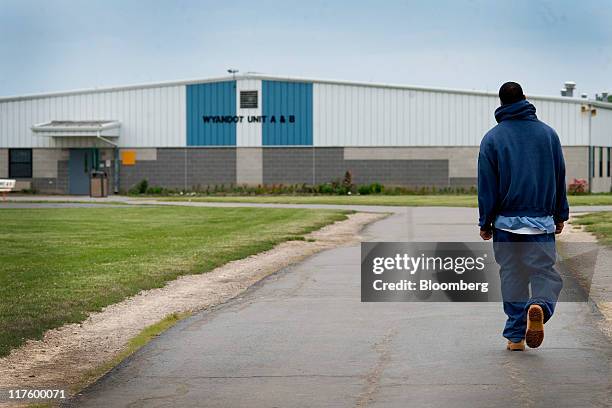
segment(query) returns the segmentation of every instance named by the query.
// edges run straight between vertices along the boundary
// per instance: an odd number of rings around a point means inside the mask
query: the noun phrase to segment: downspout
[[[119,150],[116,145],[113,150],[114,154],[114,163],[113,180],[113,184],[114,188],[113,189],[115,194],[119,193],[120,174],[119,173],[120,169],[119,162]]]
[[[107,139],[102,136],[101,137],[101,133],[98,129],[96,136],[96,137],[104,142],[109,144],[115,147],[116,149],[117,145],[117,144]]]
[[[588,184],[589,192],[592,192],[592,184],[594,168],[594,149],[592,145],[592,137],[591,133],[592,125],[592,105],[589,104],[587,109],[588,115],[588,140],[589,144],[588,149]]]

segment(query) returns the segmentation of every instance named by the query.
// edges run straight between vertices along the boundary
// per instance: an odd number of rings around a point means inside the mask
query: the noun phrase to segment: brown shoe
[[[514,351],[524,351],[525,349],[525,340],[521,340],[520,342],[516,342],[516,343],[509,340],[508,341],[507,346],[507,350]]]
[[[544,314],[541,306],[534,304],[529,307],[527,315],[527,320],[526,343],[530,348],[535,348],[539,347],[542,343],[544,338]]]

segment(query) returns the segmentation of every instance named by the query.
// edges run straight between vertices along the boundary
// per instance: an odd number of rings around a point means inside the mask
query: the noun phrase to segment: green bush
[[[151,186],[153,187],[149,187],[146,191],[146,194],[153,195],[161,195],[163,192],[164,194],[164,189],[162,187],[156,186]]]
[[[358,193],[361,195],[369,195],[370,193],[370,186],[368,185],[362,185],[358,187]]]
[[[370,190],[372,194],[379,194],[383,192],[384,188],[384,187],[382,184],[378,183],[372,183],[370,186]]]
[[[318,193],[321,194],[332,194],[334,193],[334,189],[333,185],[329,183],[324,183],[326,184],[321,184],[318,189]]]
[[[173,190],[157,186],[149,186],[145,178],[128,191],[128,194],[138,195],[142,194],[161,195],[170,195],[175,194],[195,196],[200,195],[217,195],[221,196],[232,195],[346,195],[356,193],[363,195],[373,194],[396,195],[411,195],[460,194],[473,194],[477,192],[475,187],[444,187],[426,186],[412,187],[388,185],[386,186],[378,182],[358,186],[353,184],[351,171],[346,171],[343,178],[320,184],[310,185],[305,183],[285,185],[281,184],[259,185],[255,186],[231,184],[192,185],[190,189]]]
[[[355,190],[355,187],[352,181],[352,172],[348,169],[345,173],[342,184],[346,188],[347,192],[351,192]]]
[[[148,189],[148,181],[147,179],[143,179],[139,182],[129,190],[129,193],[135,195],[142,194],[146,194]]]

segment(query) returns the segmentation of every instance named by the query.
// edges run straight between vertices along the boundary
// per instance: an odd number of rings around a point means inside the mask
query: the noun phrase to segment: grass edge
[[[82,380],[75,384],[70,386],[69,390],[72,394],[76,394],[95,382],[101,378],[128,358],[161,334],[175,325],[182,320],[192,315],[192,312],[174,312],[169,314],[157,322],[145,327],[135,336],[130,339],[119,353],[109,361],[98,366],[90,370],[83,374]]]

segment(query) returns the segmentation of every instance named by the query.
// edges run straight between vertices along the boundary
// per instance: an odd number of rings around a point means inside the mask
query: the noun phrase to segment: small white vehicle
[[[0,191],[2,194],[4,200],[6,200],[6,196],[8,192],[12,191],[15,188],[16,180],[12,179],[0,179]]]

